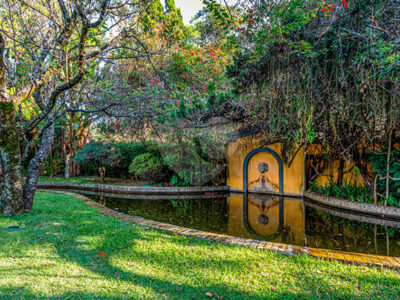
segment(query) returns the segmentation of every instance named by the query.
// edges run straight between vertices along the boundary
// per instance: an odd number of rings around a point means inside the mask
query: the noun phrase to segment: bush
[[[369,156],[369,160],[372,164],[372,168],[375,175],[379,174],[383,177],[387,177],[387,149],[382,149],[385,151],[379,152],[372,152]],[[390,194],[388,200],[388,204],[392,206],[400,206],[400,181],[389,179],[389,188]],[[390,158],[390,163],[389,174],[391,178],[400,178],[400,149],[392,151]],[[377,180],[377,193],[381,195],[385,195],[386,191],[386,180]],[[381,201],[382,203],[382,197],[380,197]]]
[[[337,185],[334,181],[328,181],[323,187],[319,186],[314,182],[310,182],[310,187],[311,191],[333,197],[339,198],[343,198],[355,201],[370,203],[374,203],[373,198],[368,188],[358,185],[351,185],[345,184],[341,186]]]
[[[129,166],[136,156],[143,154],[147,152],[147,148],[145,143],[139,142],[129,143],[123,142],[119,142],[114,144],[115,147],[121,154],[120,162],[117,166],[109,167],[107,169],[108,176],[113,177],[127,178],[129,175]]]
[[[164,155],[163,160],[170,170],[173,170],[176,176],[171,184],[183,186],[195,186],[220,183],[221,181],[221,176],[225,178],[225,170],[226,166],[223,151],[219,148],[217,143],[213,143],[206,140],[202,140],[197,142],[194,140],[174,144],[164,145],[163,150]]]
[[[117,166],[120,162],[121,157],[121,153],[113,144],[109,143],[105,143],[98,141],[91,141],[84,146],[82,150],[78,151],[74,159],[75,162],[82,166],[88,165],[92,168],[97,169],[102,180],[103,180],[106,174],[107,168]]]
[[[149,153],[142,154],[135,157],[129,167],[129,172],[136,176],[138,179],[150,182],[161,182],[167,178],[168,170],[159,156],[153,152],[147,152]]]

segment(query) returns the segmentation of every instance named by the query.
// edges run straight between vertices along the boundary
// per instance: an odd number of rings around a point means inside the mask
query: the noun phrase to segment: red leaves
[[[117,127],[118,126],[120,125],[120,121],[116,121],[115,123]]]
[[[342,0],[342,4],[346,9],[348,6],[348,0]]]
[[[327,11],[332,12],[334,9],[334,4],[328,5],[330,4],[326,3],[324,9],[323,7],[321,11],[325,16],[325,12],[329,12]],[[343,0],[341,1],[345,1],[347,0]]]
[[[96,256],[101,257],[106,257],[106,254],[104,252],[100,252],[96,254],[98,255]]]

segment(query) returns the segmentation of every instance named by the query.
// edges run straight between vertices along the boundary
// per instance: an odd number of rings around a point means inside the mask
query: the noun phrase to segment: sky
[[[191,18],[195,16],[198,11],[202,9],[203,5],[201,0],[175,0],[175,3],[177,7],[181,9],[182,14],[184,23],[187,25],[189,25]]]
[[[175,0],[176,7],[180,8],[182,13],[184,24],[188,25],[190,24],[190,20],[197,14],[197,12],[201,10],[203,6],[202,1],[203,0]],[[236,1],[233,0],[228,0],[226,3],[231,4]]]

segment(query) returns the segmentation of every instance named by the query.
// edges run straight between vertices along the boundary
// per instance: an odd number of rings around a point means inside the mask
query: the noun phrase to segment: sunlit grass
[[[83,298],[150,298],[154,299],[171,298],[210,298],[206,295],[225,299],[258,298],[369,298],[394,299],[400,297],[400,274],[396,271],[370,267],[346,265],[339,262],[328,262],[306,257],[288,257],[270,252],[216,244],[205,241],[169,235],[130,224],[102,215],[72,196],[46,193],[37,193],[33,214],[10,218],[0,217],[0,298],[25,298],[48,297]],[[6,231],[5,227],[19,224],[23,229],[13,232]],[[103,251],[107,257],[97,256]]]
[[[63,177],[43,177],[39,178],[39,182],[57,182],[78,183],[82,183],[101,184],[122,185],[137,186],[142,184],[142,182],[133,181],[127,180],[123,180],[115,178],[110,178],[106,177],[102,183],[100,179],[101,178],[94,176],[92,177],[72,177],[68,179],[66,179]]]

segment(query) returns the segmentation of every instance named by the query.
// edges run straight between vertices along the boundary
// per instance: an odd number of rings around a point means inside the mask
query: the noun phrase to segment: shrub
[[[121,157],[121,153],[114,145],[110,143],[106,143],[99,141],[91,141],[84,146],[82,150],[78,151],[75,157],[74,156],[74,161],[83,166],[89,164],[93,168],[97,168],[102,181],[103,181],[106,174],[106,168],[118,165],[120,162]]]
[[[380,152],[372,152],[369,156],[369,160],[372,164],[372,168],[375,175],[379,174],[383,177],[387,177],[387,150]],[[387,204],[394,206],[400,206],[400,180],[395,180],[389,179],[389,189],[390,193]],[[400,149],[392,151],[390,158],[390,163],[389,174],[391,178],[400,178]],[[377,180],[377,193],[380,195],[385,195],[386,191],[386,180]]]
[[[176,175],[171,184],[185,186],[196,186],[210,184],[219,183],[221,175],[225,175],[225,169],[226,167],[222,151],[217,147],[215,149],[210,146],[212,143],[202,140],[197,143],[194,141],[188,141],[174,144],[164,145],[162,151],[164,154],[163,161]]]
[[[148,152],[147,149],[146,144],[139,142],[128,143],[124,142],[119,142],[114,144],[115,148],[121,153],[121,156],[119,164],[115,166],[109,167],[107,169],[108,176],[115,177],[121,177],[125,178],[129,176],[129,167],[134,158],[137,156]]]
[[[151,182],[161,182],[167,178],[168,170],[159,156],[154,153],[148,152],[148,153],[137,155],[133,160],[129,167],[129,172],[136,176],[138,179]]]
[[[310,182],[310,189],[315,192],[338,198],[343,198],[355,201],[370,203],[374,203],[373,198],[368,188],[358,185],[352,185],[346,184],[342,185],[338,185],[333,181],[329,180],[323,187],[319,186],[314,182]]]

